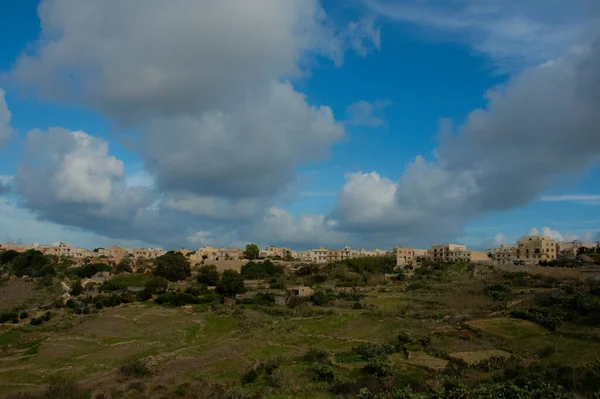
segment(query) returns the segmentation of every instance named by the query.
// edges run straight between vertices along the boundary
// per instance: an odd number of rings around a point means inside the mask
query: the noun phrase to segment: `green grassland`
[[[461,384],[474,386],[493,379],[500,371],[491,360],[501,358],[519,365],[542,364],[574,367],[600,359],[600,342],[597,328],[593,324],[566,320],[559,328],[552,330],[537,322],[511,317],[513,310],[534,307],[540,293],[531,290],[536,283],[517,281],[487,266],[469,267],[463,264],[402,281],[391,280],[383,284],[362,287],[360,301],[336,299],[323,306],[303,305],[295,310],[275,305],[236,304],[232,306],[208,304],[171,308],[148,303],[135,303],[94,310],[89,314],[77,315],[68,309],[52,309],[52,320],[37,326],[24,323],[0,325],[0,396],[42,389],[59,376],[75,380],[85,389],[108,398],[125,397],[171,398],[182,397],[214,397],[311,398],[354,397],[357,393],[338,381],[357,381],[368,377],[370,360],[355,349],[361,345],[374,348],[387,343],[393,349],[377,358],[386,361],[385,382],[399,389],[405,387],[423,395],[442,386],[455,366],[464,368],[454,378]],[[323,362],[323,369],[334,370],[339,392],[332,391],[332,381],[313,377],[317,362],[304,356],[311,349],[326,353],[329,360]],[[126,378],[119,374],[120,367],[130,361],[139,361],[148,367],[150,376]],[[499,301],[485,294],[485,287],[503,283],[507,297]],[[566,280],[554,282],[554,288],[579,284]],[[361,307],[352,307],[353,302],[360,302]],[[257,378],[247,376],[254,370]]]

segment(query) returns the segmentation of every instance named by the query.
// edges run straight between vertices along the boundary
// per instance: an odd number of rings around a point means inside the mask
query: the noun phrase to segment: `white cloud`
[[[308,247],[313,248],[322,245],[336,246],[340,247],[348,243],[349,237],[346,233],[335,231],[334,221],[328,221],[323,215],[311,214],[294,215],[288,211],[275,207],[271,207],[266,212],[262,219],[244,233],[256,240],[275,245],[287,245],[295,247]]]
[[[586,205],[600,205],[600,195],[579,194],[569,195],[550,195],[542,196],[540,200],[546,202],[571,202],[578,203]]]
[[[54,196],[57,200],[67,202],[106,205],[112,197],[115,183],[124,178],[124,167],[122,162],[108,154],[108,144],[103,140],[94,138],[81,131],[71,132],[61,128],[53,128],[46,132],[35,130],[28,133],[26,145],[25,160],[18,173],[18,181],[21,189],[28,193],[28,187],[39,191],[39,186],[43,185],[47,195]],[[38,186],[33,188],[31,184]]]
[[[344,123],[351,125],[370,127],[374,128],[379,127],[385,124],[385,121],[380,117],[374,114],[378,113],[390,103],[386,102],[378,102],[374,104],[362,100],[353,103],[346,107],[346,113],[349,119]]]
[[[524,65],[536,65],[563,55],[585,32],[588,21],[594,15],[598,15],[593,1],[587,0],[560,1],[532,0],[524,2],[506,2],[467,0],[442,2],[434,0],[363,0],[368,7],[379,15],[394,21],[413,24],[419,27],[424,34],[442,41],[452,40],[466,43],[477,51],[490,57],[504,69],[519,69]]]
[[[6,102],[5,91],[0,88],[0,148],[3,147],[10,137],[14,134],[14,130],[12,128],[10,124],[12,115],[10,111]]]

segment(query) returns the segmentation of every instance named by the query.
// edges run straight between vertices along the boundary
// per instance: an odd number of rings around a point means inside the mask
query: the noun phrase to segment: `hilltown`
[[[571,241],[559,242],[548,236],[525,236],[514,244],[506,244],[486,250],[485,252],[467,249],[466,245],[452,244],[433,245],[429,250],[397,247],[391,250],[378,249],[370,250],[356,250],[347,246],[341,249],[328,249],[324,247],[303,251],[296,251],[286,248],[271,246],[259,251],[259,258],[312,263],[327,263],[354,258],[384,256],[394,256],[398,267],[418,266],[423,259],[442,262],[474,262],[494,264],[533,265],[552,261],[561,258],[574,258],[584,249],[592,250],[600,247],[600,242]],[[7,243],[1,243],[0,252],[10,250],[21,252],[29,250],[37,250],[46,255],[54,255],[84,262],[102,262],[117,263],[127,257],[135,259],[153,259],[168,252],[159,248],[123,248],[116,246],[91,250],[73,247],[64,243],[52,245],[40,245],[36,244],[26,245]],[[181,249],[175,250],[186,256],[192,264],[199,264],[203,261],[244,261],[244,250],[239,248],[217,248],[205,246],[195,250]]]

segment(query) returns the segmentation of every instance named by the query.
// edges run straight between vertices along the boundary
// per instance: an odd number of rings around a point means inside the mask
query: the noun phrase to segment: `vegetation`
[[[232,270],[225,270],[222,275],[220,281],[217,286],[216,290],[220,294],[227,297],[235,297],[236,294],[240,294],[245,292],[246,290],[244,283],[244,278],[241,274],[236,271]]]
[[[258,259],[259,257],[260,252],[259,248],[256,244],[250,243],[252,244],[247,244],[245,250],[243,254],[245,259],[252,260]]]
[[[244,278],[248,280],[267,279],[275,277],[279,277],[284,274],[284,270],[283,266],[277,265],[267,259],[262,262],[255,262],[251,261],[249,262],[241,268],[241,274]]]
[[[170,281],[174,282],[186,279],[191,276],[191,272],[189,260],[180,252],[170,251],[156,259],[156,267],[154,271],[155,276],[163,277]]]
[[[123,398],[181,397],[234,398],[415,398],[426,399],[533,398],[572,398],[597,397],[600,389],[600,283],[521,273],[507,273],[488,266],[468,264],[437,264],[429,262],[400,279],[387,275],[393,265],[384,257],[322,265],[300,265],[295,272],[267,262],[248,262],[239,273],[228,269],[220,276],[215,267],[204,265],[192,279],[190,274],[170,280],[162,273],[132,273],[124,270],[102,285],[99,294],[88,296],[86,290],[64,304],[59,299],[65,291],[58,283],[67,281],[72,289],[80,276],[49,257],[58,273],[46,288],[36,284],[38,280],[11,278],[0,284],[0,303],[7,303],[10,284],[30,284],[32,296],[4,308],[0,314],[0,360],[8,365],[0,370],[0,392],[17,397],[47,398],[52,387],[52,397]],[[269,286],[308,285],[316,291],[311,297],[303,298],[265,287]],[[81,384],[63,382],[53,385],[54,374],[75,376]],[[177,272],[179,259],[164,261],[162,269]],[[232,299],[249,288],[249,294]],[[268,280],[263,282],[244,282],[251,279]],[[7,267],[11,272],[13,257]],[[207,287],[216,284],[214,291]]]
[[[200,284],[204,284],[208,286],[215,286],[218,284],[220,276],[215,265],[206,265],[201,267],[200,267],[198,271],[197,280]]]

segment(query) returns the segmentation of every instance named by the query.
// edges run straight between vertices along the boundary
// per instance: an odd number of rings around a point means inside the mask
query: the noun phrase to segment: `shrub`
[[[360,301],[365,298],[365,295],[358,292],[352,291],[343,291],[338,294],[338,298],[343,300],[354,301]]]
[[[519,310],[511,312],[511,317],[518,318],[535,322],[547,328],[552,331],[554,331],[563,324],[564,320],[564,315],[554,315],[544,309],[535,307],[525,310]]]
[[[315,292],[311,298],[311,301],[314,305],[319,306],[324,306],[328,304],[329,302],[329,298],[327,294],[323,291],[322,290]]]
[[[384,357],[391,353],[396,352],[394,346],[387,344],[375,344],[361,343],[352,349],[354,353],[358,355],[364,360],[368,361],[372,359],[377,358]]]
[[[219,281],[219,274],[215,265],[207,265],[199,268],[197,279],[198,283],[207,285],[208,286],[216,286]]]
[[[337,369],[333,365],[317,362],[310,367],[308,371],[309,378],[314,381],[320,382],[324,382],[333,383],[338,379],[339,373]]]
[[[0,313],[0,323],[4,323],[10,321],[14,322],[14,320],[17,320],[18,323],[18,314],[15,312],[11,312],[13,311],[9,312],[6,312]]]
[[[30,319],[30,324],[34,326],[42,324],[42,322],[43,322],[41,318],[34,318]]]
[[[484,287],[484,294],[494,300],[498,301],[502,301],[506,300],[510,292],[510,289],[504,285],[500,284],[495,284]]]
[[[363,305],[359,302],[357,301],[352,304],[352,309],[357,309],[355,310],[363,309]]]
[[[83,309],[82,313],[85,314],[90,314],[91,311],[89,307],[87,306],[84,308]]]
[[[19,318],[23,320],[28,318],[29,315],[27,311],[22,311],[19,317]]]
[[[393,374],[393,370],[391,366],[387,361],[385,357],[377,357],[373,358],[368,361],[367,365],[364,366],[363,371],[367,374],[374,376],[381,377],[385,377],[389,376]]]
[[[156,268],[153,274],[156,276],[163,277],[172,282],[183,280],[191,276],[191,271],[189,262],[183,254],[179,252],[170,251],[155,259]]]
[[[154,276],[148,280],[144,286],[144,288],[148,293],[153,294],[162,294],[166,292],[168,288],[169,281],[165,278],[160,276]]]
[[[198,297],[185,293],[177,293],[170,292],[158,296],[155,300],[156,304],[161,304],[177,307],[183,306],[189,304],[199,304],[203,301]]]
[[[249,262],[241,268],[241,275],[246,279],[250,280],[263,279],[267,279],[273,277],[281,277],[284,273],[284,267],[275,264],[269,260],[265,260],[264,262]]]
[[[304,361],[313,362],[328,362],[330,357],[330,355],[328,351],[323,349],[313,348],[309,348],[307,352],[302,356],[302,360]]]
[[[42,319],[45,321],[49,321],[50,320],[52,316],[51,312],[47,311],[48,312],[45,312],[43,316],[42,315]]]
[[[118,369],[118,373],[121,377],[125,379],[132,378],[141,378],[146,377],[152,375],[149,369],[144,363],[139,360],[133,360],[126,363]]]

